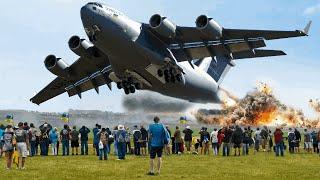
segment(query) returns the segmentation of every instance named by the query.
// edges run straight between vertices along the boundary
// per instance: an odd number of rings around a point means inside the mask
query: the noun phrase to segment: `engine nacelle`
[[[150,27],[156,32],[165,37],[169,38],[173,38],[175,36],[176,32],[176,25],[169,20],[169,19],[158,14],[155,14],[150,18],[149,23]]]
[[[70,49],[76,54],[81,57],[85,57],[90,58],[95,57],[93,58],[101,57],[102,55],[100,51],[90,42],[84,39],[82,39],[78,36],[73,36],[69,39],[68,44]]]
[[[64,61],[60,58],[56,58],[56,56],[52,55],[50,55],[46,57],[44,63],[46,68],[52,73],[59,77],[64,78],[68,78],[70,75],[69,70],[68,72],[69,65]]]
[[[202,32],[210,37],[215,39],[219,39],[221,38],[223,34],[222,35],[223,28],[215,21],[211,18],[210,18],[205,15],[200,15],[196,20],[196,27]]]

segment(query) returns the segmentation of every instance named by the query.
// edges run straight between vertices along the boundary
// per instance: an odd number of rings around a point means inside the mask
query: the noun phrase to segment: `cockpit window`
[[[99,3],[93,2],[89,2],[88,5],[93,5],[97,6],[101,8],[103,8],[103,6]]]

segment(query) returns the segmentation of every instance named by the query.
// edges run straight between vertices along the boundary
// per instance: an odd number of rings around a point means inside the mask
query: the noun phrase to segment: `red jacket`
[[[281,143],[283,140],[283,132],[279,129],[277,129],[274,133],[274,139],[276,144]]]

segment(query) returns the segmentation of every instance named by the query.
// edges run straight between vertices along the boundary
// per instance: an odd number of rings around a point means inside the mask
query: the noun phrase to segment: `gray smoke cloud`
[[[122,100],[122,104],[124,108],[128,111],[136,111],[155,112],[185,112],[188,108],[192,108],[193,104],[187,101],[174,98],[165,96],[158,93],[147,91],[140,91],[134,94],[124,96]]]

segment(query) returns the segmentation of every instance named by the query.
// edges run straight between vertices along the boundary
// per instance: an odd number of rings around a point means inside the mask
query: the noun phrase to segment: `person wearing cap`
[[[118,152],[118,160],[123,160],[125,159],[126,151],[126,140],[125,138],[127,133],[123,125],[119,125],[118,128],[117,134],[116,137]]]
[[[25,169],[25,162],[27,155],[28,157],[29,138],[27,133],[23,128],[23,123],[19,121],[18,126],[19,129],[15,131],[16,146],[19,154],[19,169]]]
[[[192,136],[193,132],[190,128],[190,126],[188,126],[183,130],[184,136],[184,141],[186,148],[189,153],[191,152],[191,148]]]
[[[79,133],[76,128],[76,126],[73,126],[73,130],[70,133],[71,145],[72,151],[72,155],[74,155],[74,150],[76,151],[76,155],[78,155],[79,141]]]
[[[5,154],[6,160],[6,169],[9,170],[12,168],[13,157],[14,147],[13,141],[14,137],[14,131],[11,125],[7,125],[7,126],[4,132],[3,139],[3,145],[2,149]]]

